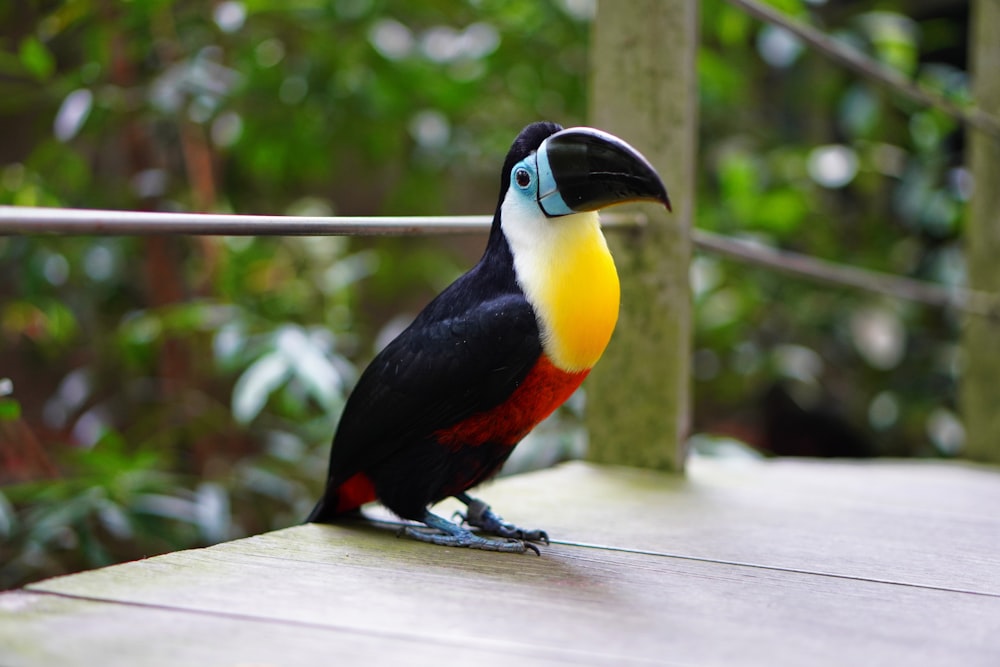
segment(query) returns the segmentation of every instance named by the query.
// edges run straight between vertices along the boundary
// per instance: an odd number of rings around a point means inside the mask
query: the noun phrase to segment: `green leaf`
[[[205,482],[198,486],[194,500],[195,520],[202,538],[207,542],[219,542],[227,539],[231,531],[230,520],[230,499],[225,489],[219,483]]]
[[[239,378],[233,390],[232,401],[233,416],[240,424],[248,424],[260,413],[272,392],[287,381],[292,371],[287,358],[279,353],[273,352],[263,356],[253,363]]]
[[[81,522],[96,509],[105,497],[103,488],[97,487],[91,487],[64,502],[47,504],[38,506],[37,512],[29,516],[25,521],[29,528],[29,535],[31,539],[42,544],[56,543],[72,539],[68,532],[79,526]]]
[[[915,71],[919,57],[917,40],[919,30],[917,22],[905,15],[886,11],[873,11],[861,16],[860,21],[873,45],[878,58],[891,67],[906,74],[911,74]]]
[[[790,16],[799,17],[806,14],[804,0],[766,0],[766,4],[770,5],[775,8]]]
[[[134,532],[128,514],[124,508],[112,501],[106,499],[99,503],[97,510],[97,515],[101,524],[108,533],[117,539],[122,540],[134,539]]]
[[[293,372],[296,378],[303,383],[306,389],[323,407],[328,409],[337,403],[340,398],[343,383],[337,369],[316,343],[299,328],[290,326],[282,329],[277,336],[276,342],[278,349],[284,356],[289,369]]]
[[[28,37],[21,42],[19,53],[21,63],[26,70],[36,78],[42,81],[49,79],[55,71],[55,58],[42,42],[35,37]]]
[[[8,398],[0,399],[0,421],[12,421],[20,418],[21,414],[21,407],[18,401]]]
[[[767,192],[760,196],[754,217],[756,225],[777,234],[782,235],[788,234],[796,230],[808,212],[808,203],[799,191],[785,188]]]
[[[729,6],[725,6],[720,9],[712,26],[714,28],[720,42],[727,47],[734,48],[746,42],[753,24],[749,16],[744,12]]]

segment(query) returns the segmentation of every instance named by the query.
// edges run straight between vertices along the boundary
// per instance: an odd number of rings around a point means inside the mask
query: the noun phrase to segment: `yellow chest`
[[[543,350],[558,369],[574,372],[591,368],[601,356],[609,341],[618,318],[620,295],[619,279],[612,258],[600,229],[596,214],[581,214],[582,220],[559,219],[549,222],[552,232],[536,239],[529,252],[516,255],[515,263],[519,280],[540,321]]]

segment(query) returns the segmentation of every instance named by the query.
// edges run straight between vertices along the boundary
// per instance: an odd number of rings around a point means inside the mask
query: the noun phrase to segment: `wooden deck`
[[[694,459],[687,479],[579,463],[496,482],[480,494],[511,521],[546,528],[557,541],[536,557],[440,548],[395,537],[395,527],[383,525],[301,526],[199,550],[187,551],[46,581],[0,596],[0,666],[182,665],[233,666],[474,664],[479,665],[862,665],[1000,665],[1000,470],[965,465],[919,462],[830,463],[791,461],[731,463]]]

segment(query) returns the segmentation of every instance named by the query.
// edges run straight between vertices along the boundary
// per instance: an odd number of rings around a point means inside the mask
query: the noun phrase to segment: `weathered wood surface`
[[[186,551],[43,582],[0,596],[0,666],[163,665],[467,664],[694,665],[1000,665],[1000,472],[990,468],[932,463],[816,463],[787,461],[733,465],[694,459],[688,480],[650,472],[577,463],[497,482],[481,494],[510,520],[545,527],[559,542],[543,548],[542,558],[439,548],[395,537],[395,528],[385,525],[301,526],[199,550]]]

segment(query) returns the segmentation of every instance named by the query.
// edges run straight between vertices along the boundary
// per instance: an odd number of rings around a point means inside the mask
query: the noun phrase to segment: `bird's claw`
[[[523,540],[529,542],[539,542],[549,546],[550,542],[546,531],[540,530],[527,530],[508,523],[503,523],[498,526],[490,530],[490,532],[500,537]]]
[[[523,541],[529,544],[533,542],[540,542],[546,545],[551,544],[547,532],[543,530],[528,530],[520,528],[513,524],[506,522],[491,510],[489,505],[479,499],[469,499],[467,514],[461,515],[459,511],[455,513],[462,517],[464,523],[505,538]]]
[[[536,545],[517,539],[504,539],[500,540],[481,537],[463,529],[453,533],[445,533],[435,529],[425,530],[411,526],[404,526],[396,536],[406,536],[417,540],[442,546],[459,547],[488,551],[512,553],[524,553],[531,550],[536,556],[540,556],[540,551]]]
[[[550,546],[550,540],[546,531],[542,530],[537,530],[525,531],[519,529],[519,533],[524,536],[520,539],[524,539],[530,542],[539,542],[547,546]]]

